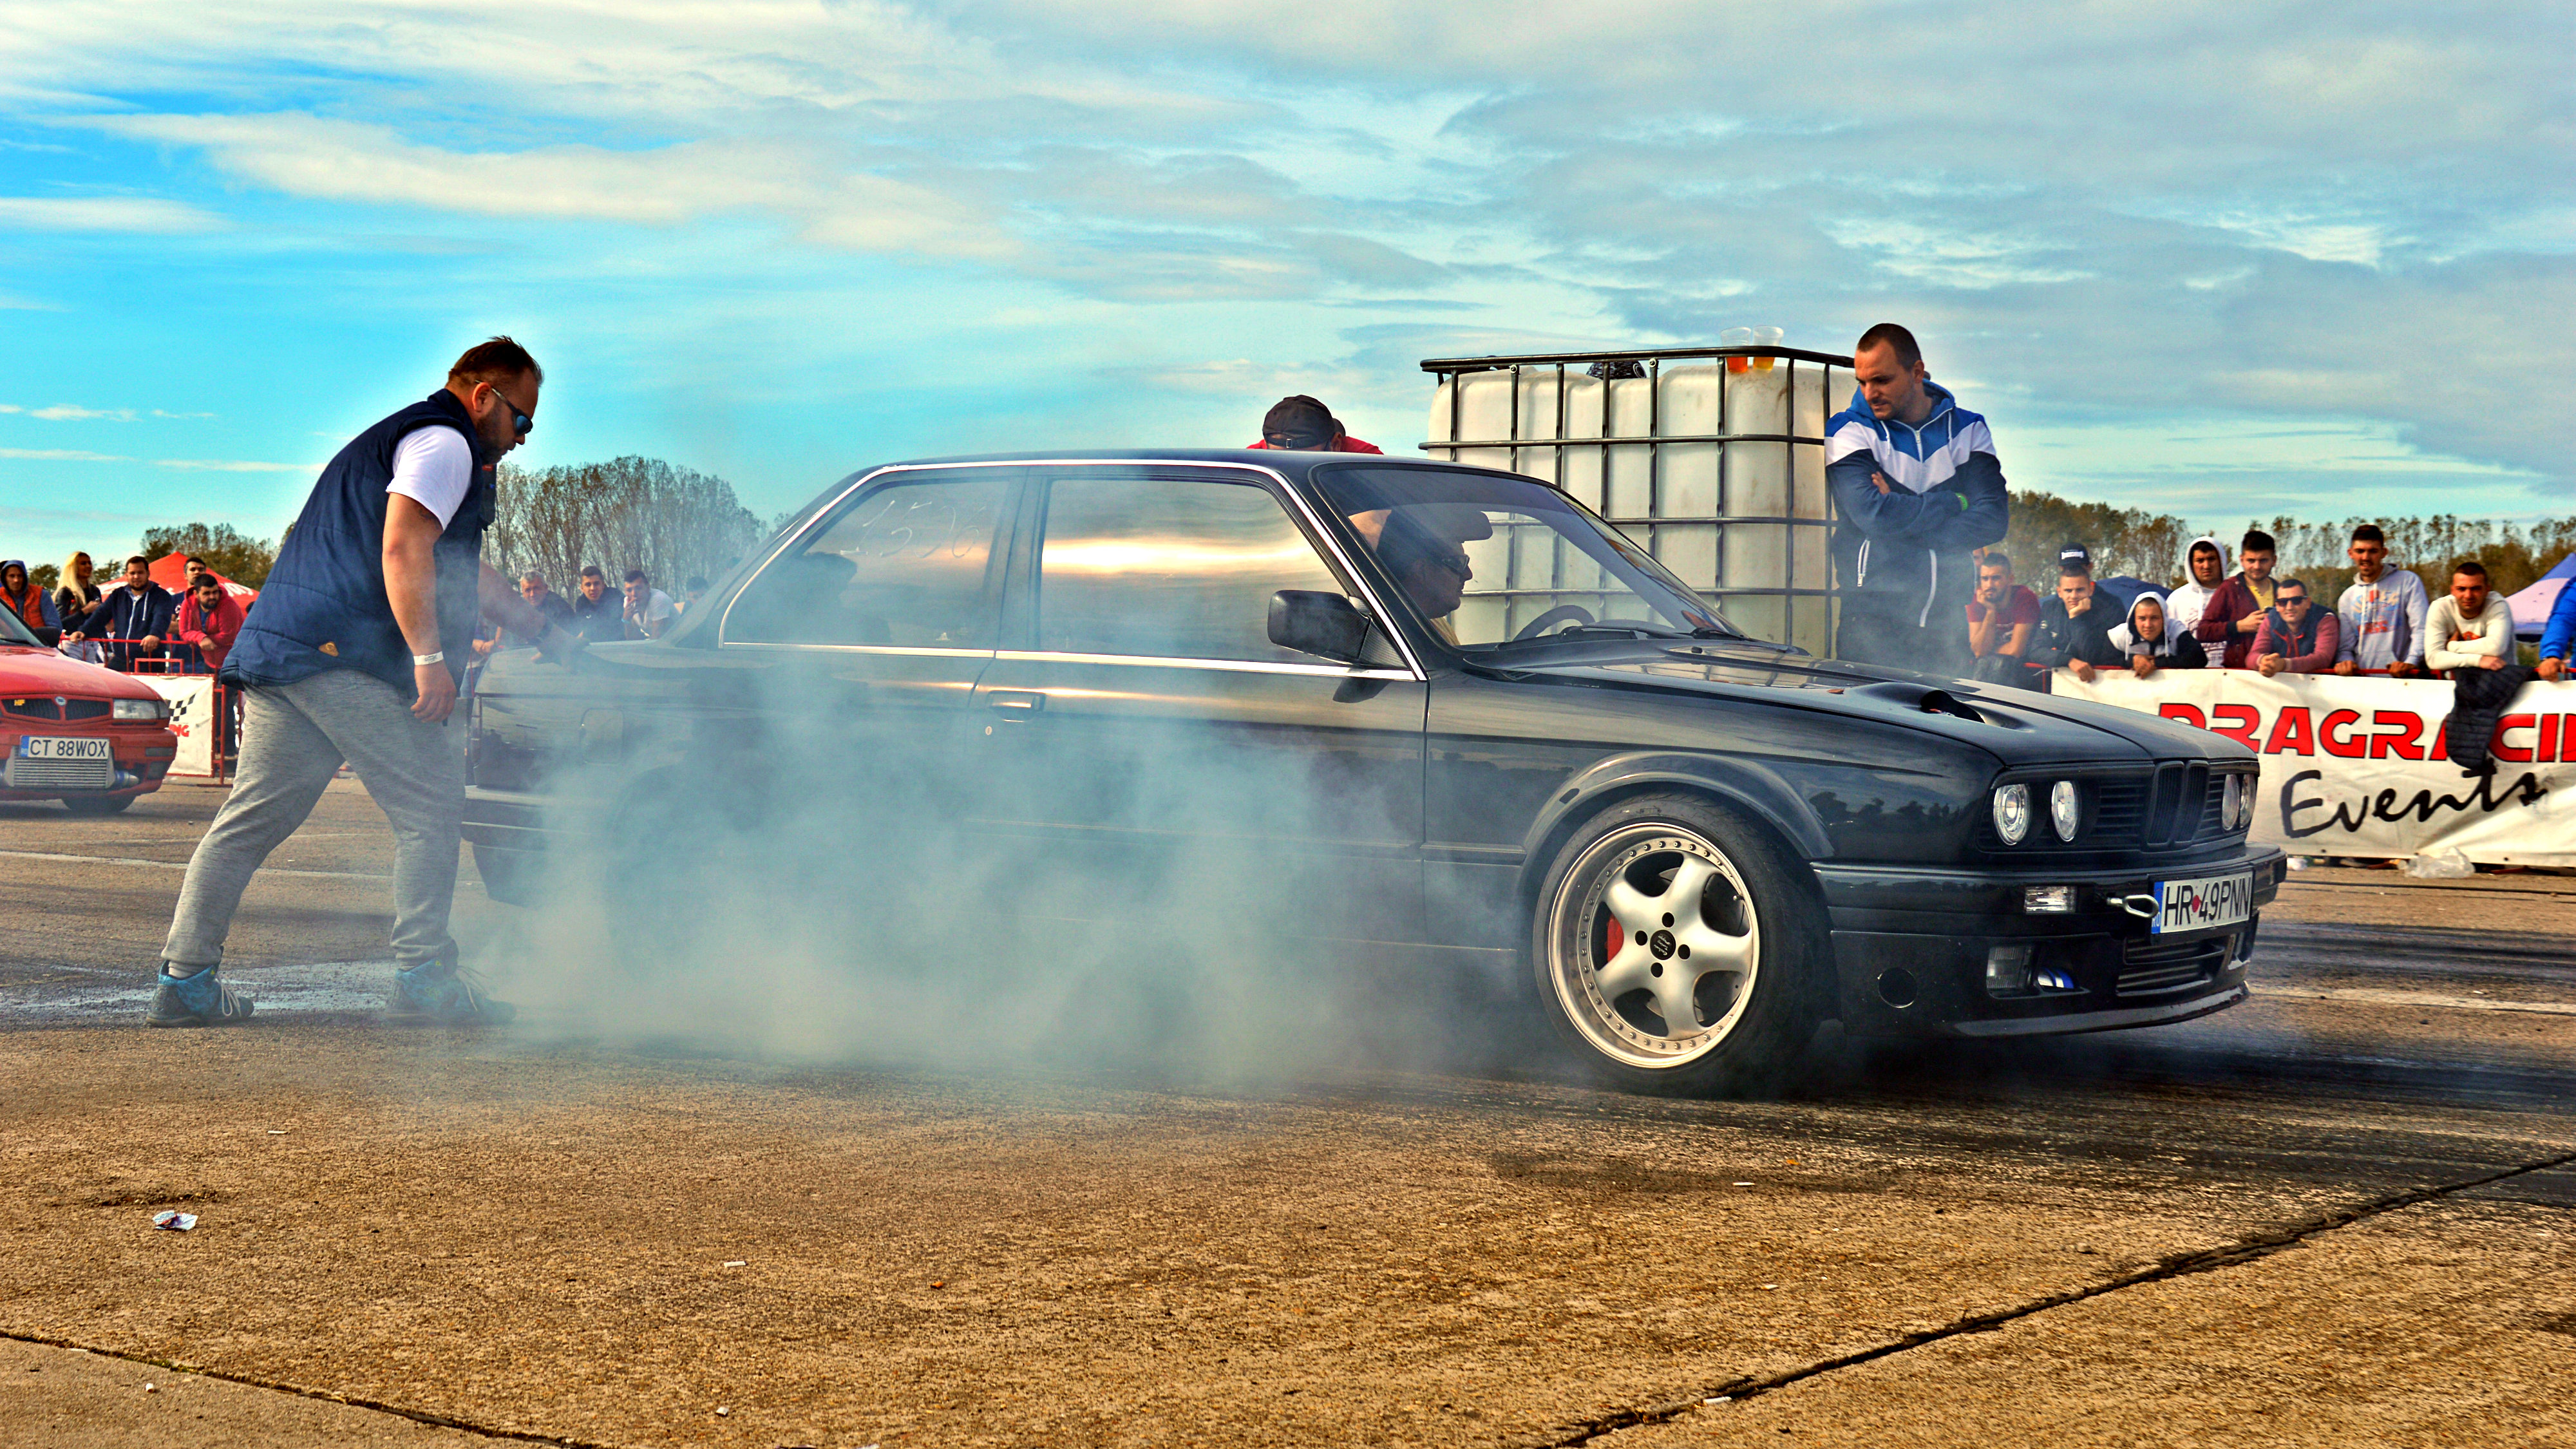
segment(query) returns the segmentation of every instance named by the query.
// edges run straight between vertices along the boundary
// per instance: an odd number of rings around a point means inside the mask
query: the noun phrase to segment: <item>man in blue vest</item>
[[[404,1022],[470,1024],[508,1020],[510,1008],[487,997],[460,964],[448,923],[457,869],[464,792],[464,730],[450,721],[479,620],[488,616],[560,658],[579,644],[522,600],[480,557],[480,537],[494,515],[494,465],[530,432],[543,378],[536,361],[516,342],[500,336],[465,352],[440,390],[363,431],[326,466],[219,672],[244,698],[240,761],[232,792],[193,855],[184,879],[147,1021],[152,1026],[200,1026],[246,1021],[253,1006],[217,979],[224,939],[245,887],[260,864],[307,816],[345,759],[395,830],[393,951],[398,965],[387,1017]]]

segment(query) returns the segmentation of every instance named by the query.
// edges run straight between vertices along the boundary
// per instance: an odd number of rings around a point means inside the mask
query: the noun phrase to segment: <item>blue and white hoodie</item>
[[[1918,627],[1961,630],[1961,608],[1975,589],[1969,551],[2004,538],[2010,503],[1988,424],[1981,416],[1958,407],[1949,390],[1926,381],[1933,410],[1919,426],[1876,417],[1857,388],[1848,407],[1830,420],[1826,430],[1827,478],[1842,522],[1836,531],[1836,559],[1845,598],[1866,597]],[[1872,483],[1873,474],[1883,476],[1894,486],[1884,495]]]

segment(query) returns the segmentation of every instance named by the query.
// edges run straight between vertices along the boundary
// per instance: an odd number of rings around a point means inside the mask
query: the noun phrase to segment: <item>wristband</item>
[[[427,667],[445,662],[443,650],[424,655],[415,653],[412,658],[415,667]]]

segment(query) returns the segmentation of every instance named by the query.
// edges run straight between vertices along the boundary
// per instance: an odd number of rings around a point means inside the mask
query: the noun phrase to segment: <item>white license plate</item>
[[[16,753],[21,758],[35,760],[106,760],[111,758],[111,742],[104,739],[27,736],[19,741]]]
[[[2242,923],[2250,919],[2253,889],[2250,873],[2159,882],[2156,887],[2160,910],[2150,924],[2150,934],[2190,932]]]

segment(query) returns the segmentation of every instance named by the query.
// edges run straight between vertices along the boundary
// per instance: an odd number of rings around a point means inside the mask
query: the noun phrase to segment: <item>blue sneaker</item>
[[[384,1018],[392,1024],[464,1026],[504,1024],[516,1018],[515,1008],[486,994],[480,974],[457,965],[452,953],[397,972]]]
[[[145,1023],[153,1027],[195,1027],[240,1023],[253,1015],[253,999],[235,994],[220,981],[218,967],[209,967],[185,977],[174,977],[163,962]]]

